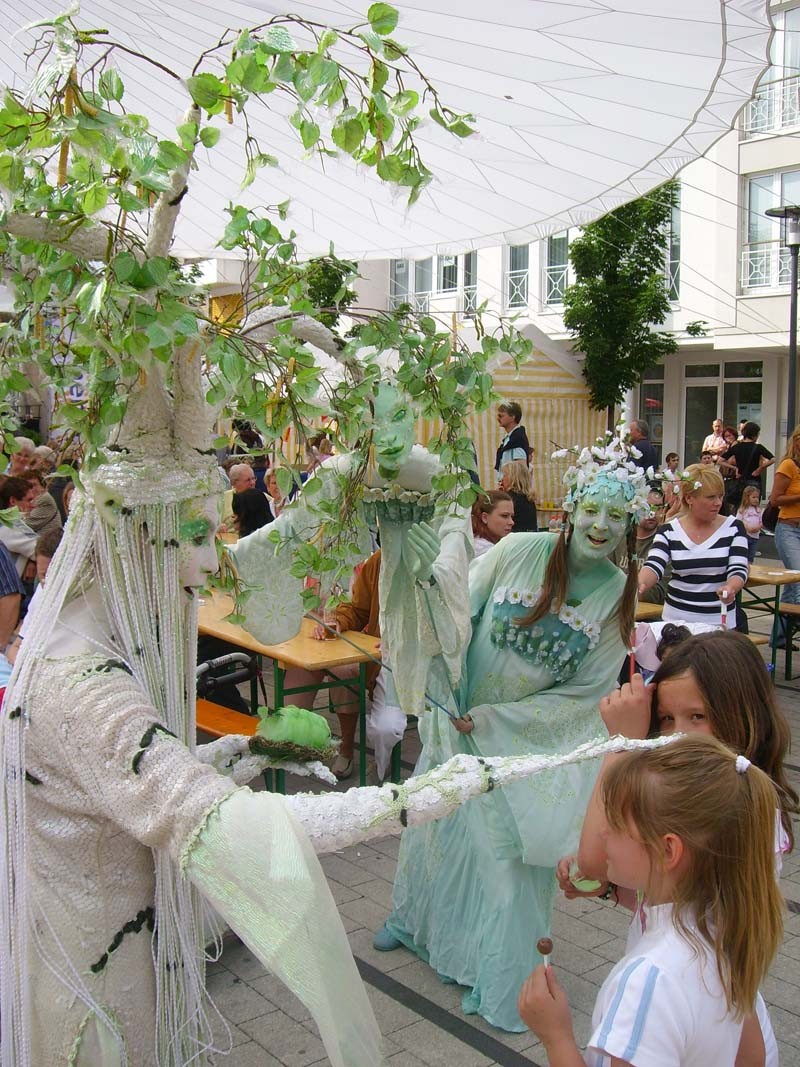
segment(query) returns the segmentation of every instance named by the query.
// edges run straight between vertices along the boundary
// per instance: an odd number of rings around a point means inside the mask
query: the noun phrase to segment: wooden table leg
[[[359,755],[359,783],[362,787],[366,785],[367,741],[366,726],[366,699],[367,695],[366,664],[362,662],[359,666],[359,743],[360,750]]]
[[[284,703],[284,687],[285,671],[279,664],[277,660],[273,661],[274,705],[275,709],[282,707]],[[275,785],[273,791],[277,792],[281,794],[285,794],[285,771],[281,770],[277,770],[275,774]]]

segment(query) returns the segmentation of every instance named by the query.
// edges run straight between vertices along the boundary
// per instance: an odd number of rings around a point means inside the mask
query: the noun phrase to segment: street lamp
[[[781,219],[784,243],[790,250],[790,303],[789,348],[788,397],[787,408],[787,436],[790,436],[796,423],[797,369],[797,301],[798,279],[798,252],[800,248],[800,206],[790,205],[765,210],[768,217]]]

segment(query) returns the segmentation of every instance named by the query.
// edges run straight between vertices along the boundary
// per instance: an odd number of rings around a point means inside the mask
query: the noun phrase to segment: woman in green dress
[[[627,578],[608,558],[623,537],[635,538],[637,515],[646,509],[646,476],[633,465],[627,446],[615,439],[585,450],[566,476],[569,522],[560,533],[519,534],[505,538],[471,565],[469,583],[473,626],[461,683],[453,698],[464,718],[453,720],[437,709],[419,722],[423,747],[417,771],[436,766],[458,751],[486,757],[531,752],[566,753],[602,732],[597,703],[613,687],[629,644],[635,606],[636,567]],[[468,987],[462,1002],[466,1014],[480,1013],[492,1024],[509,1031],[525,1030],[516,1008],[520,985],[537,962],[536,941],[549,932],[557,862],[567,842],[576,842],[597,769],[590,765],[557,770],[491,793],[435,825],[405,830],[402,840],[390,917],[375,939],[376,948],[387,950],[404,944],[430,963],[442,977]]]

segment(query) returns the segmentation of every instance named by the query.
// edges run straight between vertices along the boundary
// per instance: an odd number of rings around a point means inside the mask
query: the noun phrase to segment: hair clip
[[[738,774],[745,774],[748,769],[751,765],[751,761],[746,757],[742,755],[738,755],[736,758],[735,763],[736,770]]]

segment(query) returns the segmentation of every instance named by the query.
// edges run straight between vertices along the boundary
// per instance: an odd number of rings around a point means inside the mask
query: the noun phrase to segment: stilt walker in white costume
[[[5,847],[0,852],[0,1053],[6,1067],[176,1067],[209,1061],[215,1012],[206,994],[200,899],[207,899],[259,958],[301,998],[314,1017],[334,1067],[374,1067],[382,1063],[380,1037],[316,854],[447,814],[466,798],[557,764],[597,757],[608,745],[560,757],[482,759],[464,755],[403,786],[288,798],[250,792],[244,784],[263,765],[240,743],[241,761],[230,768],[233,744],[228,739],[195,753],[194,678],[197,590],[217,566],[213,544],[220,494],[203,388],[222,403],[234,387],[267,429],[279,434],[313,392],[313,356],[283,333],[265,364],[256,366],[242,334],[209,322],[191,298],[198,295],[169,257],[197,148],[212,149],[220,132],[209,119],[275,87],[273,73],[298,106],[297,124],[305,146],[328,143],[305,109],[327,108],[342,150],[376,166],[391,146],[394,172],[416,192],[429,178],[410,136],[415,94],[402,95],[391,124],[374,114],[374,82],[384,74],[374,47],[392,66],[415,63],[377,39],[393,31],[392,8],[378,3],[373,14],[375,40],[347,28],[327,35],[295,18],[223,39],[205,55],[226,64],[183,79],[159,62],[151,67],[193,97],[173,141],[155,133],[121,104],[125,89],[111,59],[117,46],[102,30],[79,30],[68,15],[45,26],[44,60],[30,95],[7,95],[0,139],[3,256],[28,310],[1,328],[3,358],[38,361],[62,392],[83,372],[90,402],[68,413],[90,446],[68,525],[8,687],[0,727],[0,805]],[[486,358],[464,361],[428,331],[404,368],[404,389],[463,378],[465,394],[490,401]],[[438,535],[412,522],[407,545],[397,540],[397,561],[423,588],[408,638],[419,639],[442,541],[462,565],[468,552],[462,532],[448,536],[443,515]],[[272,282],[287,244],[270,221],[236,206],[224,242],[242,250]],[[52,350],[36,338],[31,324],[46,305],[62,314]],[[435,662],[454,656],[465,635],[456,611],[450,633],[437,627]],[[336,62],[332,45],[370,57],[373,85]],[[276,298],[299,288],[297,315],[308,302],[302,265],[293,263]],[[519,355],[527,347],[506,335],[492,339],[493,349]],[[429,664],[410,673],[410,692],[423,698]],[[248,139],[250,174],[272,160]],[[464,117],[444,107],[439,116],[463,134]],[[314,42],[312,51],[294,44],[285,22]],[[358,411],[338,397],[339,416],[355,421]],[[391,489],[377,487],[389,512],[398,504]],[[466,400],[450,426],[456,447]],[[84,50],[100,47],[98,62],[82,64]],[[361,131],[356,145],[349,111],[354,106]],[[449,464],[447,476],[460,483],[459,464]],[[398,657],[414,646],[397,639]]]

